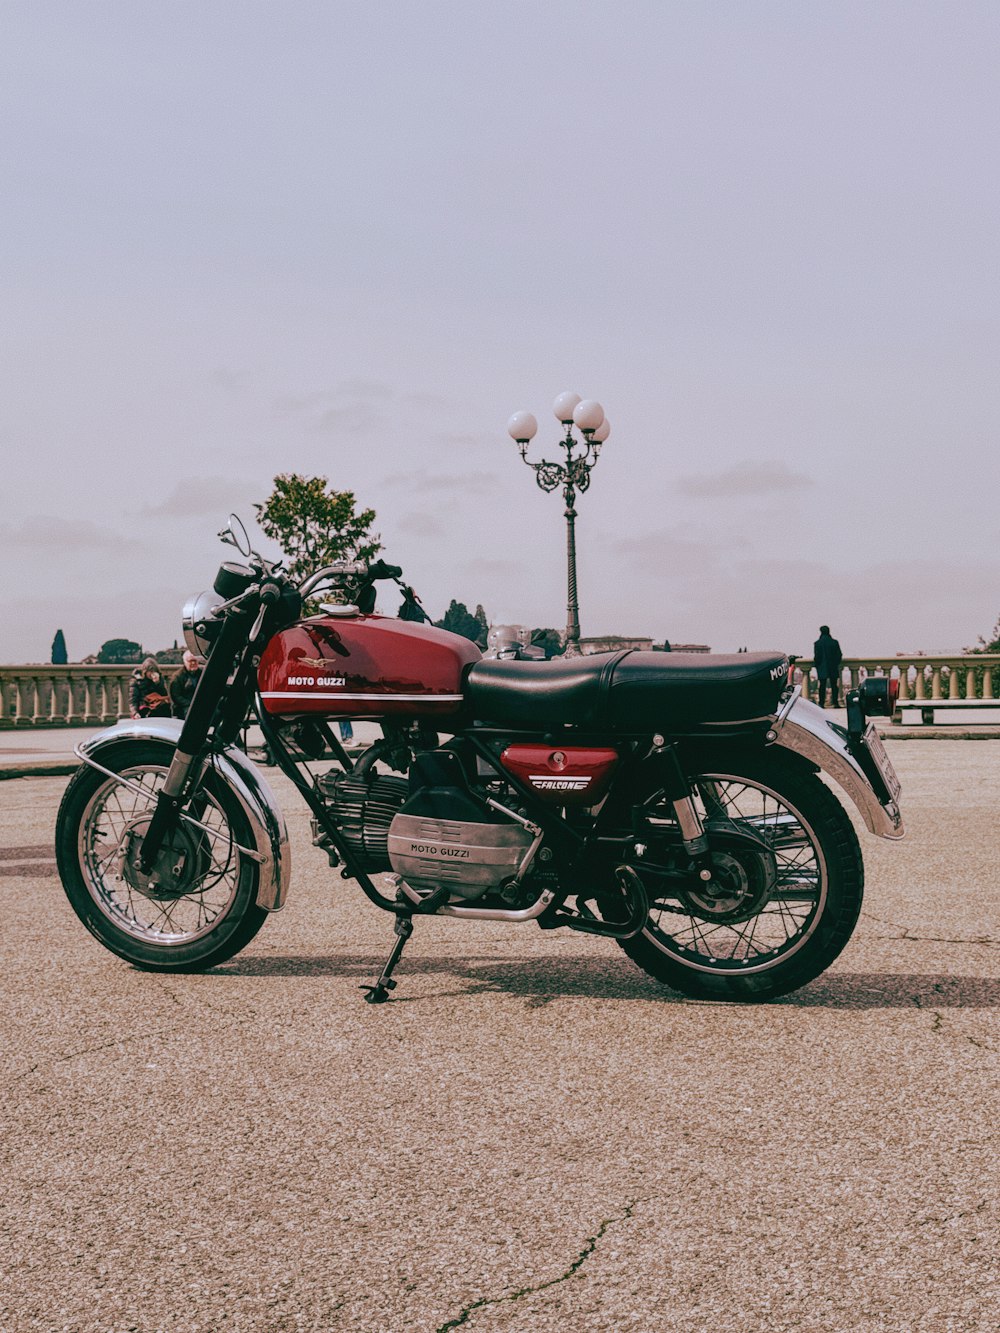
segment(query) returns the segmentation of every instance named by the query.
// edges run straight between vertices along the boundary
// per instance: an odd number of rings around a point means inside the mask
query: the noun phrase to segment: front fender
[[[869,830],[878,836],[895,840],[905,836],[900,810],[894,802],[881,803],[864,772],[849,750],[847,730],[828,720],[824,710],[799,696],[793,696],[778,713],[768,733],[768,743],[783,747],[801,755],[813,763],[840,785],[857,807]]]
[[[255,765],[234,745],[215,757],[215,767],[237,799],[251,827],[260,870],[257,904],[268,911],[276,911],[284,904],[291,875],[290,845],[284,817],[271,788]],[[154,741],[176,748],[183,722],[178,718],[148,718],[121,722],[89,737],[77,748],[76,753],[84,763],[101,762],[100,755],[109,749],[130,741]]]

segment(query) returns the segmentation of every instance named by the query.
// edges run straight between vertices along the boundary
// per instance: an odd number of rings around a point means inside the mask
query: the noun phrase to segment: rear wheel
[[[102,765],[120,775],[122,783],[88,766],[81,767],[67,787],[57,819],[56,852],[64,889],[79,919],[105,947],[143,969],[180,972],[202,970],[231,958],[253,938],[269,914],[256,904],[259,865],[238,850],[238,845],[252,846],[252,833],[236,796],[213,770],[207,774],[191,811],[202,827],[183,821],[167,838],[150,875],[144,874],[136,859],[173,753],[168,747],[137,741],[100,756]]]
[[[682,884],[645,876],[651,909],[643,932],[620,945],[645,972],[685,994],[708,999],[753,1001],[773,998],[799,988],[823,972],[843,950],[857,922],[863,895],[863,864],[856,834],[843,807],[813,772],[770,751],[764,755],[709,762],[693,781],[694,796],[707,830],[716,874],[707,887],[693,876]],[[664,828],[670,824],[673,811],[662,809]]]

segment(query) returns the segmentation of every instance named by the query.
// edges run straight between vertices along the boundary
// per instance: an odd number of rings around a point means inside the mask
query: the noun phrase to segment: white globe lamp
[[[604,420],[604,413],[601,404],[595,400],[583,400],[575,406],[572,418],[575,425],[583,432],[594,432],[599,428]]]
[[[511,416],[507,424],[508,433],[518,443],[527,443],[534,437],[537,431],[537,421],[531,413],[526,411],[518,411]]]
[[[580,395],[566,391],[557,396],[553,404],[553,412],[557,420],[566,425],[570,424],[574,417],[574,411],[581,400]]]

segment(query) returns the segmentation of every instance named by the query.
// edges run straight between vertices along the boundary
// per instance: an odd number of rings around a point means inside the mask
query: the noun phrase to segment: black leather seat
[[[627,651],[539,662],[509,660],[485,660],[472,666],[466,681],[466,697],[474,715],[483,721],[526,727],[569,724],[596,729],[609,728],[626,732],[682,732],[697,724],[743,722],[772,715],[787,682],[788,658],[776,653],[739,654],[734,656]]]

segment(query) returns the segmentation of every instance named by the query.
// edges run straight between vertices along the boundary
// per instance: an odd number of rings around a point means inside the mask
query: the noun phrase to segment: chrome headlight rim
[[[188,649],[199,657],[206,657],[221,627],[221,620],[215,618],[214,612],[226,600],[213,590],[205,590],[189,599],[184,605],[182,612],[182,622],[183,634]]]

